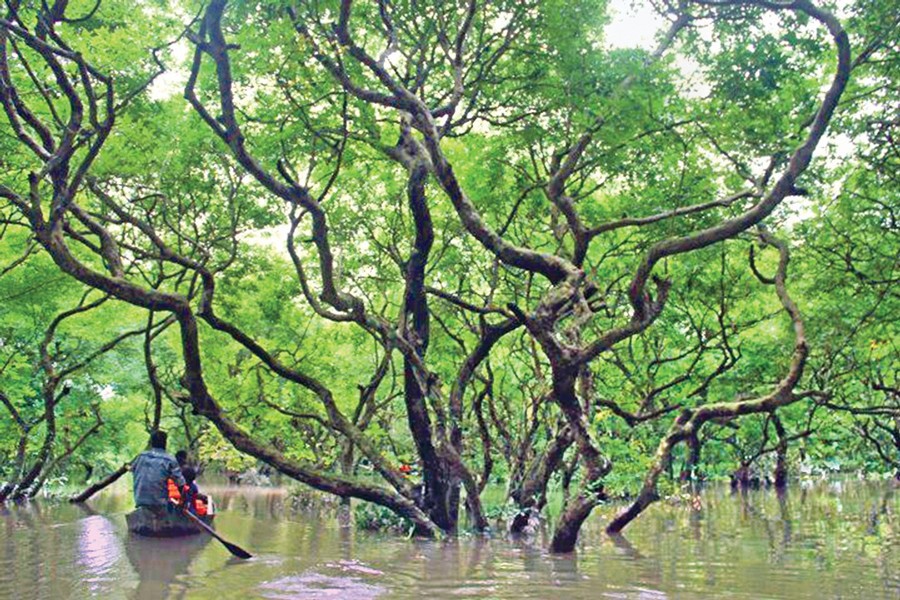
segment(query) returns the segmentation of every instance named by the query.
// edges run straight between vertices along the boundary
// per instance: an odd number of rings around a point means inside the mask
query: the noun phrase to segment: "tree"
[[[418,2],[250,4],[212,0],[182,31],[167,21],[156,27],[112,1],[77,19],[65,0],[42,6],[11,4],[0,26],[0,95],[9,127],[9,164],[0,189],[5,223],[32,236],[12,263],[40,249],[70,279],[139,310],[143,340],[141,361],[152,395],[151,425],[190,409],[234,448],[328,494],[374,502],[410,520],[422,535],[456,532],[463,503],[476,530],[489,527],[481,497],[497,471],[510,475],[507,493],[517,509],[513,531],[541,511],[557,481],[567,493],[550,548],[560,553],[574,550],[581,526],[611,487],[620,495],[647,469],[635,501],[607,529],[617,533],[658,497],[660,483],[684,441],[686,474],[699,469],[703,449],[720,444],[710,431],[740,429],[765,453],[772,425],[784,475],[789,441],[813,437],[815,414],[841,414],[837,395],[853,388],[853,380],[825,377],[801,308],[817,305],[813,252],[840,257],[844,236],[819,236],[816,218],[797,227],[802,243],[790,244],[802,202],[818,202],[845,173],[812,160],[832,124],[853,132],[839,112],[853,70],[871,67],[892,46],[896,30],[876,21],[850,19],[864,46],[855,58],[842,22],[808,0],[779,3],[756,0],[696,1],[658,6],[668,24],[655,51],[603,49],[597,39],[607,11],[605,2],[440,2],[425,10]],[[183,99],[159,96],[154,83],[185,39],[192,47]],[[133,45],[97,48],[97,30],[147,39],[156,48],[139,56]],[[676,54],[692,57],[703,86],[686,89]],[[873,269],[897,255],[890,241],[879,242]],[[400,463],[419,463],[421,486],[399,469]],[[747,414],[759,416],[761,428],[738,424]],[[889,298],[890,278],[872,287]],[[817,262],[825,279],[836,266]]]

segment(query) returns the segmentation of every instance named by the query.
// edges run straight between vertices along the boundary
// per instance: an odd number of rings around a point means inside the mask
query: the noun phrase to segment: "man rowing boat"
[[[137,509],[125,516],[129,529],[137,534],[155,537],[175,537],[193,534],[204,531],[222,543],[231,554],[242,559],[250,559],[252,555],[242,548],[226,540],[212,529],[209,525],[213,517],[211,510],[207,512],[206,508],[212,502],[204,495],[203,511],[193,501],[200,495],[193,481],[194,477],[193,468],[189,472],[191,486],[188,486],[177,459],[166,452],[167,434],[158,430],[151,433],[149,450],[140,454],[132,464],[135,503]],[[187,504],[177,504],[182,498],[170,500],[168,487],[170,479],[181,492],[180,496],[186,496]],[[194,512],[207,513],[199,516]]]
[[[150,448],[138,456],[132,464],[134,501],[136,506],[158,510],[169,506],[168,480],[172,481],[178,489],[182,488],[186,483],[177,460],[171,455],[166,452],[167,440],[167,434],[163,431],[156,430],[150,434]]]

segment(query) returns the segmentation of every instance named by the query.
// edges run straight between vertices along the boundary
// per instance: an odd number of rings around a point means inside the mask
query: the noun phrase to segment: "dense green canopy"
[[[0,22],[0,416],[0,499],[33,496],[49,482],[87,483],[114,471],[141,449],[147,430],[166,428],[204,464],[236,472],[259,463],[327,493],[380,505],[428,536],[455,532],[464,506],[470,528],[484,529],[500,504],[514,533],[547,509],[548,496],[559,497],[552,550],[569,551],[592,508],[608,497],[627,496],[633,503],[607,527],[615,533],[680,482],[732,475],[737,484],[838,470],[878,474],[900,471],[898,353],[900,16],[891,0],[816,1],[706,0],[651,3],[661,25],[653,49],[614,47],[604,38],[616,8],[603,0],[405,0],[305,2],[58,0],[52,3],[10,0]]]

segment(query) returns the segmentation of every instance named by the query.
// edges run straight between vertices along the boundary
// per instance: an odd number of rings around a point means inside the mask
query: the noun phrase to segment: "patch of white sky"
[[[180,94],[186,85],[189,73],[185,66],[188,62],[191,49],[187,40],[181,39],[169,47],[169,55],[165,61],[167,69],[155,79],[148,92],[149,96],[152,100],[163,101]]]
[[[648,2],[634,2],[630,0],[612,0],[609,5],[610,21],[603,32],[607,44],[614,48],[639,48],[651,50],[657,45],[657,35],[666,25],[666,20],[656,12]]]
[[[186,85],[189,74],[187,66],[192,52],[192,48],[185,35],[181,37],[168,46],[162,57],[166,70],[158,76],[148,90],[148,95],[152,100],[163,101],[180,94]],[[164,10],[169,15],[186,24],[194,17],[186,11],[184,5],[173,0],[168,2]],[[161,8],[144,3],[143,10],[146,16],[151,19],[157,18],[154,12]]]

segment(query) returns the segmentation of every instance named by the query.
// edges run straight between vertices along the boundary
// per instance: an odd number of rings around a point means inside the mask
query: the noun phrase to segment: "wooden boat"
[[[139,507],[126,515],[126,521],[129,530],[136,534],[149,537],[179,537],[195,535],[201,532],[200,528],[173,506],[173,508],[163,507],[158,510],[145,507]],[[209,514],[197,517],[208,525],[212,525],[215,516],[210,500]]]

